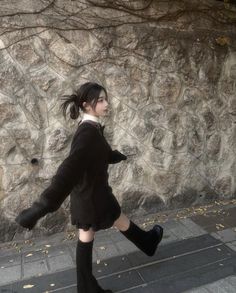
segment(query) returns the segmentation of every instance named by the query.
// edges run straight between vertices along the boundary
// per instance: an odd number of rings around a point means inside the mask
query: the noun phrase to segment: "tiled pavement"
[[[164,230],[164,237],[154,257],[149,257],[140,251],[120,233],[117,229],[113,228],[97,232],[95,236],[93,255],[93,272],[102,287],[111,289],[115,292],[144,293],[153,292],[178,293],[182,292],[195,293],[215,293],[236,292],[236,208],[233,204],[221,207],[220,212],[209,212],[199,215],[191,215],[185,218],[171,218],[162,223]],[[16,249],[0,249],[0,293],[21,292],[40,293],[59,292],[71,293],[76,292],[75,257],[76,240],[64,240],[64,234],[60,233],[43,239],[39,239],[34,246],[24,245],[18,253]],[[158,214],[150,216],[134,218],[131,219],[142,228],[142,223],[148,223],[143,229],[148,230],[157,222]]]

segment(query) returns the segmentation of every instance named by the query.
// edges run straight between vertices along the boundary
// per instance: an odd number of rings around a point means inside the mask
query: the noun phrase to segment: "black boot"
[[[162,239],[163,235],[163,229],[160,225],[156,225],[149,231],[145,231],[138,227],[135,223],[130,220],[130,224],[128,229],[125,231],[120,231],[124,236],[132,242],[142,251],[149,256],[153,256],[154,255],[158,245]]]
[[[112,293],[112,291],[110,290],[105,290],[100,287],[95,277],[93,276],[92,271],[92,254],[94,238],[92,241],[88,242],[82,242],[79,238],[78,240],[76,250],[76,259],[77,281],[77,292],[80,293]]]

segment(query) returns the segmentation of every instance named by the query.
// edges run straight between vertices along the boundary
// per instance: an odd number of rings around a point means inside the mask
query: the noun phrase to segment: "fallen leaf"
[[[27,284],[29,285],[24,285],[23,287],[24,289],[28,289],[34,287],[36,285]]]

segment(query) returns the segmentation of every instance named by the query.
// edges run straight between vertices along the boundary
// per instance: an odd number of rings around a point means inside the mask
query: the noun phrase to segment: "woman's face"
[[[87,113],[98,117],[102,116],[106,116],[108,112],[108,101],[107,101],[105,92],[102,90],[100,93],[95,109],[93,110],[91,106],[89,104],[87,108]]]

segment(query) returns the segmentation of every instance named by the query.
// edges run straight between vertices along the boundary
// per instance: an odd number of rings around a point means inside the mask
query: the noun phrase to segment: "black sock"
[[[77,281],[77,292],[80,293],[112,293],[112,291],[110,290],[105,290],[101,288],[97,281],[92,272],[92,255],[94,239],[92,241],[88,242],[84,242],[79,239],[78,240],[76,250],[76,259]]]

